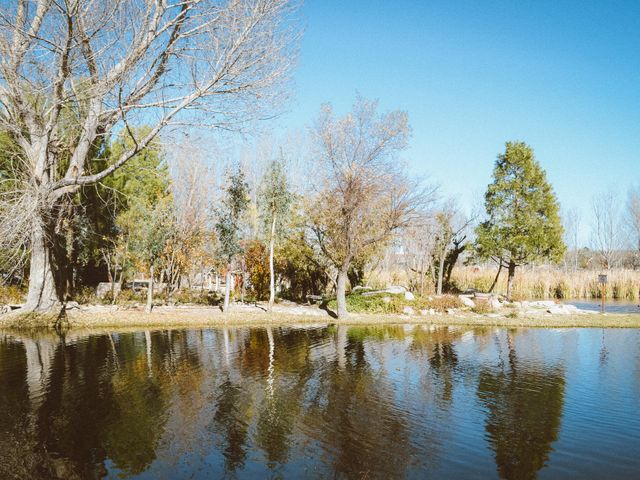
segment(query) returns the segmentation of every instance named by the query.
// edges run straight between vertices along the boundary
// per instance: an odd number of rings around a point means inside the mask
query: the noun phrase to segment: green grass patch
[[[352,313],[391,314],[402,314],[406,307],[410,307],[415,311],[433,309],[438,312],[445,312],[449,309],[462,307],[462,303],[457,296],[445,295],[438,297],[425,298],[417,297],[413,300],[407,300],[403,294],[398,294],[382,293],[366,296],[361,293],[354,293],[346,296],[347,310]],[[327,303],[328,308],[335,311],[337,308],[337,303],[334,298]]]

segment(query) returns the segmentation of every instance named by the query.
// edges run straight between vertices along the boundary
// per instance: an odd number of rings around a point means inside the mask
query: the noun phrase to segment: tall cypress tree
[[[554,192],[546,177],[546,173],[536,160],[532,148],[523,142],[507,142],[505,152],[497,157],[493,173],[493,181],[488,187],[485,197],[485,205],[487,219],[476,228],[476,249],[479,257],[485,259],[494,259],[499,265],[498,275],[503,267],[508,268],[507,298],[511,299],[513,282],[516,267],[542,260],[559,261],[566,250],[563,240],[563,230],[559,213],[560,208]]]

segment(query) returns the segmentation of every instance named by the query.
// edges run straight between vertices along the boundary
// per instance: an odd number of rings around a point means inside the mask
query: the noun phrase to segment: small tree
[[[594,197],[593,202],[593,217],[594,221],[591,241],[593,248],[598,254],[600,258],[600,262],[604,268],[609,269],[615,266],[619,262],[621,255],[621,251],[624,247],[623,228],[621,216],[622,207],[616,192],[612,190],[607,190]]]
[[[242,249],[240,240],[241,222],[243,216],[249,204],[248,186],[244,174],[239,167],[236,173],[228,174],[227,179],[227,186],[222,204],[217,213],[217,217],[216,229],[218,236],[218,241],[219,253],[226,265],[226,281],[223,311],[228,311],[232,278],[233,263],[237,255],[241,253]]]
[[[269,255],[270,289],[268,310],[271,312],[275,298],[274,248],[277,240],[282,237],[283,229],[290,211],[292,195],[288,188],[286,175],[283,163],[275,159],[269,166],[262,181],[258,200],[263,227],[265,235],[269,243]]]
[[[466,240],[467,236],[465,232],[473,220],[473,217],[465,218],[462,217],[453,203],[448,203],[443,206],[441,211],[436,214],[435,223],[437,227],[435,242],[435,263],[437,267],[436,294],[441,295],[443,291],[443,285],[448,284],[454,267],[460,255],[467,247]]]
[[[499,271],[504,267],[508,267],[507,297],[511,299],[513,280],[516,267],[538,260],[547,259],[553,261],[560,261],[564,253],[563,230],[559,214],[559,205],[552,188],[546,178],[545,172],[536,160],[532,148],[523,142],[507,142],[505,153],[498,155],[493,172],[493,181],[488,187],[485,197],[485,207],[488,218],[477,227],[476,249],[480,258],[495,260],[499,265]]]
[[[414,212],[421,207],[421,199],[398,165],[396,154],[406,147],[410,130],[406,113],[401,110],[379,115],[376,103],[357,98],[352,112],[341,118],[335,118],[330,106],[324,106],[315,128],[314,135],[318,156],[319,174],[324,174],[324,178],[319,176],[320,187],[308,210],[312,230],[319,249],[337,271],[336,293],[337,297],[337,314],[339,318],[347,317],[346,294],[349,268],[354,260],[366,258],[390,241],[395,232],[406,225]]]
[[[635,249],[638,256],[638,260],[640,260],[640,185],[634,189],[629,190],[627,205],[627,222],[631,238],[631,241]]]

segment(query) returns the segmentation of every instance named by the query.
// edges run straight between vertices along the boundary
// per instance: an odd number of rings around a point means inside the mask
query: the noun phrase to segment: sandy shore
[[[481,315],[466,311],[460,311],[453,314],[407,315],[353,314],[347,319],[338,320],[325,311],[313,306],[289,305],[277,305],[272,313],[267,313],[263,306],[247,305],[234,305],[230,312],[225,314],[216,307],[184,306],[172,307],[156,307],[152,313],[145,313],[141,308],[126,308],[106,306],[83,307],[69,311],[62,324],[64,328],[100,329],[109,328],[188,327],[311,324],[323,325],[332,324],[407,324],[530,327],[553,327],[558,328],[579,327],[636,328],[640,327],[640,314],[613,314],[585,313],[570,315],[541,314],[528,316],[523,314],[514,316],[507,313]],[[38,328],[55,325],[56,317],[24,316],[10,314],[0,316],[0,328]]]

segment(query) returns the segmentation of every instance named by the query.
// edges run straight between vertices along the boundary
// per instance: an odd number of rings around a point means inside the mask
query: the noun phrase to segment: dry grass
[[[514,282],[514,298],[523,299],[580,298],[586,299],[601,298],[601,287],[597,282],[598,272],[585,270],[573,271],[566,271],[560,268],[544,267],[528,268],[524,267],[517,270]],[[640,270],[616,269],[607,272],[609,282],[606,286],[604,298],[635,301],[640,299]],[[496,269],[471,267],[459,267],[454,270],[452,279],[460,290],[473,289],[480,291],[488,291],[495,277]],[[506,289],[506,272],[503,271],[496,289],[496,293],[504,293]]]

